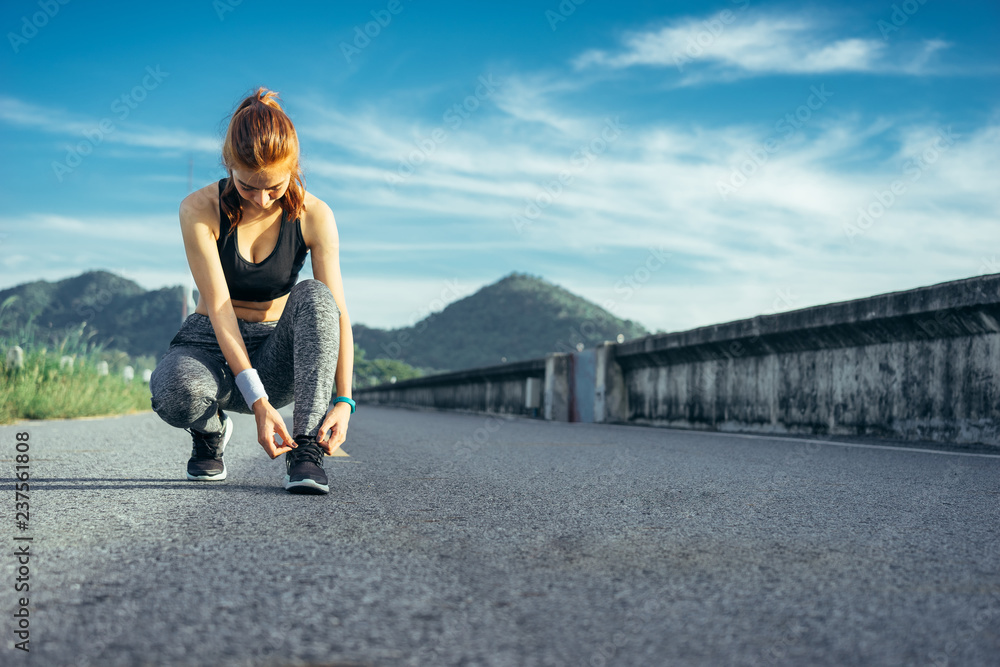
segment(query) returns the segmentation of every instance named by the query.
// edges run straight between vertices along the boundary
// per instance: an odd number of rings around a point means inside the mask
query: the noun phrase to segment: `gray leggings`
[[[307,279],[299,282],[292,289],[278,322],[250,322],[238,320],[239,329],[247,349],[252,367],[257,370],[272,405],[278,409],[294,401],[292,436],[316,436],[333,396],[340,341],[340,311],[329,288],[319,280]],[[222,425],[217,409],[252,414],[235,383],[235,379],[219,346],[209,316],[194,313],[185,320],[152,374],[150,384],[152,409],[169,425],[209,433],[221,433]]]

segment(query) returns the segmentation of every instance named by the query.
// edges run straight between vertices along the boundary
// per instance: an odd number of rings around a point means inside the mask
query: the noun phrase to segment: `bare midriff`
[[[283,311],[289,295],[287,294],[271,301],[257,302],[232,300],[233,309],[238,319],[250,322],[265,322],[278,321]],[[194,312],[204,315],[209,316],[206,304],[200,299]]]

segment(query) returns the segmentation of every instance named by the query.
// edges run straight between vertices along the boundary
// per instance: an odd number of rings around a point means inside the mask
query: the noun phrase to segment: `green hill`
[[[6,304],[0,317],[0,334],[8,338],[33,323],[35,337],[40,345],[49,345],[86,322],[84,335],[107,348],[121,350],[133,356],[160,356],[181,323],[182,288],[178,286],[148,291],[132,281],[105,271],[92,271],[56,282],[36,281],[0,291],[0,304]]]
[[[513,273],[473,294],[450,304],[440,312],[431,314],[411,327],[383,330],[354,325],[353,329],[356,343],[367,351],[369,357],[399,359],[413,366],[433,371],[456,370],[542,357],[549,353],[575,350],[578,342],[588,347],[616,338],[620,334],[627,340],[647,335],[647,329],[632,320],[621,320],[595,304],[543,279],[526,274]]]
[[[541,357],[553,351],[572,351],[580,343],[589,347],[622,335],[627,340],[648,334],[639,323],[618,319],[599,306],[541,278],[525,274],[513,273],[409,327],[381,331],[355,322],[353,329],[356,344],[365,351],[368,363],[383,360],[399,361],[427,372],[463,369]],[[32,322],[39,344],[50,344],[86,322],[84,335],[107,349],[117,349],[134,356],[161,357],[181,323],[182,288],[178,286],[148,291],[132,281],[105,271],[94,271],[56,282],[36,281],[0,291],[0,304],[7,304],[0,313],[0,336],[10,336]],[[400,376],[406,371],[393,365],[392,373]]]

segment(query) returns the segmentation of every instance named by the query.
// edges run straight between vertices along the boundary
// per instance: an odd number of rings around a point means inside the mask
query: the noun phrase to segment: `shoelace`
[[[220,434],[207,434],[199,432],[193,429],[186,429],[193,437],[193,456],[196,458],[216,458],[218,454],[218,446],[221,442]]]
[[[307,461],[318,465],[322,465],[323,453],[318,444],[309,441],[301,442],[297,441],[299,445],[289,453],[291,457],[291,465]]]

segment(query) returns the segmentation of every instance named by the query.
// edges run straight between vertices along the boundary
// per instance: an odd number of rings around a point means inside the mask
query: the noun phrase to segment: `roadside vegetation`
[[[0,424],[9,424],[22,419],[52,419],[127,414],[151,409],[148,384],[143,380],[143,370],[154,367],[156,361],[151,357],[131,358],[123,352],[105,349],[92,343],[83,333],[85,325],[71,331],[54,343],[46,344],[36,338],[37,329],[30,324],[0,338]],[[3,316],[3,309],[0,305],[0,320]]]
[[[13,301],[12,296],[0,305],[0,424],[10,424],[23,419],[60,419],[128,414],[150,410],[150,390],[143,372],[155,368],[156,359],[152,356],[131,356],[119,350],[108,349],[92,340],[95,331],[86,332],[86,321],[53,340],[49,331],[41,330],[31,322],[23,326],[3,327],[6,307]],[[354,386],[359,387],[388,383],[420,376],[420,371],[399,360],[366,358],[364,350],[355,345]]]
[[[391,383],[422,376],[421,371],[400,360],[383,358],[373,359],[366,358],[366,352],[355,343],[354,350],[354,387],[365,387]]]

